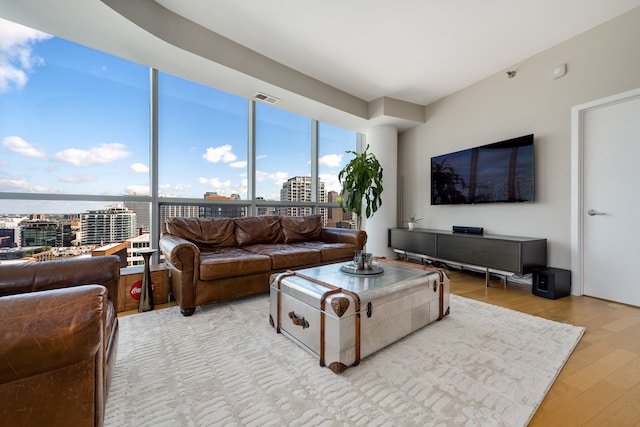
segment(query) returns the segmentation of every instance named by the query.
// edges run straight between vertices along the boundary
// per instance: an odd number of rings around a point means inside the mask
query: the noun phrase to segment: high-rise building
[[[21,223],[21,246],[26,247],[48,246],[55,247],[69,247],[73,238],[70,224],[64,222],[43,220],[30,220]]]
[[[121,242],[136,235],[136,213],[126,208],[115,206],[108,206],[103,210],[91,210],[81,215],[81,244],[104,244]]]
[[[165,231],[165,227],[166,222],[169,218],[176,217],[200,217],[200,207],[196,205],[161,205],[160,212],[160,222],[161,232]]]
[[[327,208],[327,220],[326,227],[339,227],[343,223],[345,214],[342,208],[339,207],[335,208]],[[338,203],[339,192],[335,191],[329,191],[327,194],[327,203]]]
[[[150,246],[150,235],[147,233],[145,233],[128,240],[127,245],[127,255],[128,265],[144,265],[144,259],[138,252],[138,250],[143,249],[148,249]]]
[[[148,232],[150,229],[150,203],[146,202],[135,202],[131,201],[129,202],[124,202],[124,207],[136,213],[136,228],[144,232]]]
[[[288,179],[284,184],[280,192],[280,201],[307,202],[312,202],[311,176],[297,176]],[[282,215],[293,216],[299,216],[310,215],[313,209],[309,207],[287,207],[279,210]],[[318,203],[327,203],[327,194],[325,190],[325,185],[323,181],[318,180],[317,185]],[[322,215],[323,224],[327,223],[327,208],[320,208],[318,213]]]

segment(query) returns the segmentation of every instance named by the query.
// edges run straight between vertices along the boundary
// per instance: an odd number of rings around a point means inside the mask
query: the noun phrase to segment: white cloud
[[[130,171],[133,173],[141,174],[149,172],[149,168],[145,165],[141,163],[135,163],[130,165]]]
[[[218,147],[211,147],[207,148],[206,153],[202,155],[204,159],[212,163],[217,163],[221,161],[227,163],[234,162],[237,158],[237,156],[231,152],[232,146],[228,144]]]
[[[34,65],[42,64],[43,62],[41,58],[34,57],[32,52],[34,43],[51,38],[51,36],[47,34],[0,18],[0,94],[8,92],[13,87],[20,89],[24,87],[28,80],[28,76]]]
[[[33,187],[33,192],[38,193],[62,193],[61,189],[56,189],[49,187],[38,185],[37,185]]]
[[[127,151],[125,145],[118,143],[110,143],[87,149],[71,148],[58,152],[53,156],[53,160],[71,164],[75,166],[85,167],[97,164],[106,164],[129,156],[131,153]]]
[[[247,182],[246,178],[241,180],[239,184],[232,183],[232,180],[221,180],[218,178],[210,178],[200,177],[198,180],[200,184],[210,187],[207,191],[212,191],[216,193],[220,196],[224,196],[229,197],[232,195],[236,194],[240,195],[240,198],[246,198],[247,190]]]
[[[147,185],[131,185],[126,187],[126,189],[125,194],[130,195],[149,195],[149,186]]]
[[[93,182],[97,180],[97,177],[94,175],[88,174],[86,175],[75,175],[61,176],[59,177],[59,181],[67,183],[80,183]]]
[[[177,193],[178,194],[182,193],[190,188],[190,184],[182,184],[180,183],[176,184],[159,184],[159,192],[160,196],[165,197],[177,197]]]
[[[246,168],[247,164],[247,161],[237,161],[239,162],[234,162],[230,164],[230,167],[235,168]]]
[[[2,146],[6,148],[7,150],[20,155],[27,157],[44,158],[45,154],[44,150],[38,148],[18,136],[7,136],[2,141]]]
[[[174,184],[170,187],[176,190],[181,191],[187,190],[191,188],[191,185],[189,184]]]
[[[223,190],[227,189],[231,187],[231,182],[230,180],[222,181],[220,179],[216,178],[208,178],[200,177],[199,179],[199,183],[208,185],[211,187],[215,190]]]
[[[18,190],[23,191],[28,188],[28,182],[24,179],[20,178],[4,177],[0,177],[0,191],[14,191]]]
[[[263,181],[267,178],[268,174],[265,172],[260,171],[256,171],[256,181]]]
[[[337,177],[337,175],[333,174],[319,174],[319,179],[325,183],[325,191],[327,192],[332,191],[341,192],[342,187]]]
[[[343,155],[341,154],[327,154],[329,155],[322,156],[319,160],[319,164],[324,166],[333,167],[339,167],[341,164]]]
[[[290,176],[290,173],[278,171],[274,173],[269,173],[261,171],[256,171],[256,181],[262,181],[269,180],[278,185],[282,185],[283,183],[287,181]]]
[[[290,176],[290,174],[286,172],[280,172],[281,171],[269,175],[269,178],[273,180],[276,184],[280,185],[286,182]]]

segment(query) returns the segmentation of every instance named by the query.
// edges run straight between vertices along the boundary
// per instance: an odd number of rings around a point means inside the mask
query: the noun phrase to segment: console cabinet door
[[[427,256],[436,256],[436,234],[429,232],[416,230],[396,229],[390,229],[390,246],[396,249]]]
[[[437,257],[443,259],[450,259],[465,264],[487,267],[493,269],[511,272],[516,272],[521,273],[521,247],[520,242],[494,239],[485,239],[481,237],[469,236],[447,235],[440,235],[438,238]]]

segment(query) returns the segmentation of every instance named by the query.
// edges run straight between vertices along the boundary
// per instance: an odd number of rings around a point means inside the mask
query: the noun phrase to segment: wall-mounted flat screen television
[[[431,158],[431,205],[484,203],[499,202],[533,202],[535,193],[534,188],[534,135],[532,134],[507,140],[437,156]]]

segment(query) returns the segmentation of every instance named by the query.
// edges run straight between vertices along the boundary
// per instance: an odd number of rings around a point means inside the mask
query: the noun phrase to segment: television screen
[[[520,137],[473,148],[437,156],[431,158],[431,205],[503,202],[534,202],[534,155],[533,134]]]

